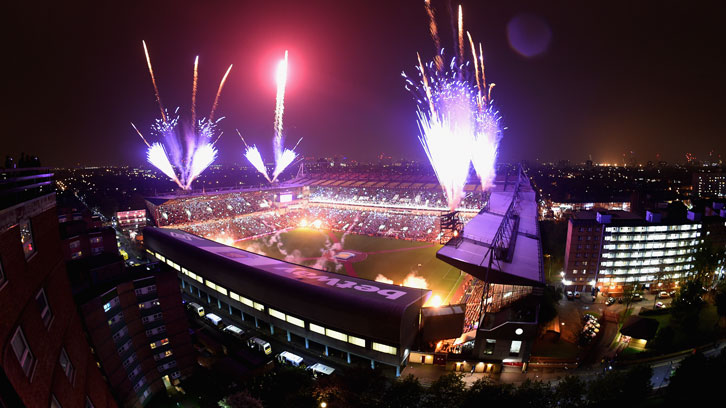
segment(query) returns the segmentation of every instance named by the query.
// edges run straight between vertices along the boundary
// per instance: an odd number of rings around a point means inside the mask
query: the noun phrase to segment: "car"
[[[643,300],[643,296],[641,294],[637,293],[634,293],[632,297],[632,301],[637,302]]]
[[[615,303],[616,301],[617,300],[613,297],[609,297],[606,301],[606,306],[609,306]]]
[[[575,291],[574,294],[574,298],[576,299],[580,299],[581,297],[581,293],[579,291]]]
[[[676,292],[677,291],[673,290],[669,292],[669,296],[671,297],[675,297],[676,296]]]
[[[658,298],[662,299],[670,297],[670,296],[666,291],[662,291],[658,294]]]
[[[655,304],[655,308],[657,309],[661,309],[666,307],[664,303],[660,302],[658,302]]]
[[[574,300],[574,296],[572,292],[573,291],[567,291],[566,294],[568,300]]]

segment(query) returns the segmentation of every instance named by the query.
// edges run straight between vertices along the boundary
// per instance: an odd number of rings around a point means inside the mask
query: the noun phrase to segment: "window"
[[[118,297],[116,297],[114,298],[103,306],[104,310],[104,312],[108,312],[109,311],[115,307],[119,305],[120,302]]]
[[[304,321],[301,319],[288,315],[287,314],[286,319],[287,322],[297,326],[300,327],[304,328],[305,326]]]
[[[25,219],[19,223],[20,226],[21,242],[26,259],[32,255],[35,251],[35,248],[33,240],[32,228],[31,223],[29,219]]]
[[[520,352],[522,341],[521,341],[516,340],[511,342],[510,351],[510,355],[514,356],[518,356]]]
[[[80,242],[79,240],[75,240],[70,242],[69,246],[72,251],[78,250],[80,247]]]
[[[348,340],[348,336],[346,334],[336,331],[330,329],[326,329],[326,333],[325,334],[329,337],[345,342],[349,341]]]
[[[495,339],[486,339],[485,351],[485,354],[492,355],[494,352],[496,341]]]
[[[396,355],[397,353],[397,348],[395,347],[390,346],[374,342],[372,342],[372,348],[373,350],[388,354]]]
[[[102,244],[103,242],[103,237],[99,236],[97,237],[91,237],[90,239],[90,243],[93,244]]]
[[[283,313],[278,311],[271,308],[269,308],[268,311],[269,314],[274,317],[281,320],[285,321],[286,319],[286,315]]]
[[[49,327],[52,319],[52,313],[49,307],[45,293],[42,288],[37,295],[35,299],[40,311],[40,315],[45,327]]]
[[[317,324],[310,323],[310,331],[321,334],[325,335],[325,329],[321,326],[315,325]]]
[[[366,344],[364,339],[349,335],[348,338],[348,342],[349,342],[360,347],[365,347]]]
[[[12,348],[25,374],[29,377],[35,365],[35,358],[30,350],[23,333],[22,329],[18,327],[11,341]]]
[[[73,385],[75,371],[73,366],[64,348],[62,348],[60,353],[59,362],[61,367],[63,371],[66,375],[71,383]]]

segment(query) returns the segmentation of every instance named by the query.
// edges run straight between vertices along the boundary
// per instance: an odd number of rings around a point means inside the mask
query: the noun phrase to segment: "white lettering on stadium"
[[[407,294],[408,292],[390,289],[382,289],[376,286],[364,284],[358,282],[336,278],[318,274],[314,272],[294,267],[285,267],[275,266],[274,269],[285,272],[302,279],[325,283],[327,285],[343,289],[352,289],[363,292],[374,292],[388,299],[393,300],[397,299]]]

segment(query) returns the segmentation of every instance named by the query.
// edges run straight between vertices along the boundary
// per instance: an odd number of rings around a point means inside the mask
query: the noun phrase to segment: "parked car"
[[[661,309],[666,307],[664,303],[660,302],[658,302],[655,304],[655,308],[657,309]]]
[[[616,301],[617,300],[613,297],[609,297],[606,301],[606,306],[609,306],[615,303]]]
[[[635,293],[632,297],[632,301],[637,302],[643,300],[643,296],[639,293]]]
[[[665,291],[661,291],[658,296],[658,298],[662,299],[670,297],[670,295]]]
[[[575,291],[574,294],[574,298],[576,299],[580,299],[581,297],[581,293],[579,291]]]
[[[573,291],[567,291],[566,294],[567,299],[570,300],[574,300],[574,296],[572,292]]]

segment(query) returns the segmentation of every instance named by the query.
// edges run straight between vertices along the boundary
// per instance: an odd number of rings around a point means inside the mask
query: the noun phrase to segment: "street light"
[[[321,408],[325,408],[327,407],[327,403],[325,402],[321,402],[320,405]]]

